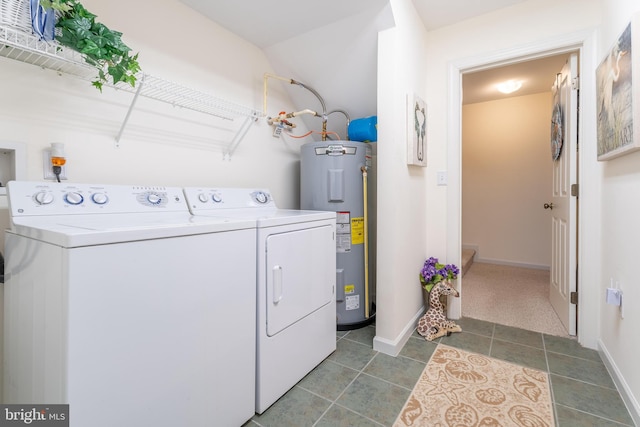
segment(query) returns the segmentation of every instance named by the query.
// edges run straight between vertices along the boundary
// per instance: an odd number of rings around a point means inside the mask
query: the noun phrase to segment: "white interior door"
[[[555,133],[552,125],[552,157],[557,157],[553,161],[553,181],[551,202],[544,205],[552,214],[552,253],[550,283],[550,302],[570,335],[577,335],[576,315],[577,307],[571,301],[571,292],[577,292],[577,221],[577,197],[571,194],[572,185],[577,184],[578,110],[578,67],[577,54],[572,54],[557,77],[553,89],[554,114],[552,121],[558,122]],[[554,147],[553,140],[561,143]]]

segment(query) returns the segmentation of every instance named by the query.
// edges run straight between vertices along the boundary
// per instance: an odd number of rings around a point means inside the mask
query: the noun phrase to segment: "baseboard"
[[[414,316],[402,331],[400,335],[393,341],[375,336],[373,340],[373,349],[382,353],[395,357],[399,354],[402,349],[413,333],[417,323],[420,318],[424,313],[424,305]]]
[[[461,245],[462,249],[471,249],[475,251],[475,255],[473,259],[475,263],[482,263],[502,265],[535,269],[550,270],[550,265],[541,265],[523,262],[516,262],[489,258],[483,257],[480,248],[479,244],[463,243]]]
[[[473,262],[478,263],[483,263],[501,265],[533,269],[546,270],[550,270],[550,266],[518,262],[507,261],[495,259],[485,258],[479,257],[477,254]]]
[[[603,342],[598,339],[598,351],[624,402],[636,426],[640,426],[640,405],[635,397],[632,393],[629,387]]]

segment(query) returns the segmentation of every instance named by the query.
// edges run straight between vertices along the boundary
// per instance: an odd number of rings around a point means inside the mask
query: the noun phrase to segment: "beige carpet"
[[[534,427],[550,427],[555,426],[547,373],[538,370],[526,368],[488,357],[445,346],[439,345],[423,372],[393,427],[505,427],[509,426]]]
[[[475,262],[462,279],[462,316],[558,336],[569,337],[566,330],[549,302],[549,270],[543,270]]]

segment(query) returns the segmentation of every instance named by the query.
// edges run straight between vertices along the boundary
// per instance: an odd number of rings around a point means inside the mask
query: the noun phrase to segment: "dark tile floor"
[[[372,341],[375,334],[374,325],[357,330],[337,333],[337,350],[302,380],[263,414],[254,416],[244,427],[294,427],[315,426],[376,427],[392,425],[436,347],[440,343],[545,371],[550,375],[557,427],[634,426],[632,419],[597,352],[580,346],[576,341],[472,319],[462,319],[458,322],[464,331],[429,343],[415,332],[396,358],[373,350]]]

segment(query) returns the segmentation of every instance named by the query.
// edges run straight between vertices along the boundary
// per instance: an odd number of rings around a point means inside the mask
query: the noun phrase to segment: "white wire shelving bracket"
[[[263,115],[261,111],[230,102],[198,90],[148,74],[141,73],[137,78],[136,88],[122,83],[110,86],[133,94],[133,98],[116,138],[116,146],[118,146],[139,96],[144,97],[226,120],[244,120],[223,153],[226,160],[230,158],[248,131],[252,122],[256,121]],[[55,42],[40,41],[37,36],[0,24],[0,56],[20,61],[55,71],[59,74],[71,75],[82,79],[91,81],[96,78],[96,69],[85,63],[82,55],[70,49],[66,49]]]

